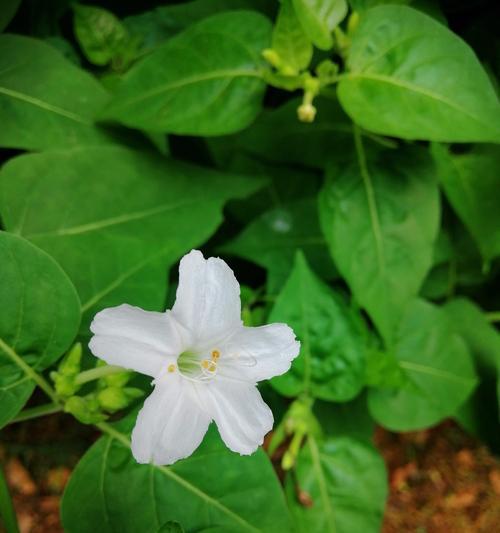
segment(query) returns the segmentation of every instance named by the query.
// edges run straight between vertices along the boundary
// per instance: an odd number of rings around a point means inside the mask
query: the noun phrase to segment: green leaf
[[[99,533],[113,533],[117,531],[128,533],[155,531],[168,521],[179,522],[186,531],[208,530],[234,532],[261,532],[290,531],[291,526],[287,509],[277,478],[268,459],[261,449],[249,457],[242,457],[227,450],[212,427],[200,447],[192,456],[169,467],[137,464],[129,452],[126,435],[120,432],[116,439],[108,436],[103,437],[87,451],[76,468],[65,491],[62,503],[62,520],[67,533],[92,533],[99,523]],[[119,489],[126,486],[126,492]]]
[[[467,228],[473,236],[485,261],[488,262],[500,254],[500,212],[497,199],[500,188],[500,176],[498,170],[500,166],[500,149],[495,145],[479,146],[464,154],[452,155],[445,147],[438,145],[433,145],[433,152],[437,165],[440,180],[449,201]]]
[[[33,374],[46,368],[56,361],[68,348],[76,335],[80,319],[80,304],[74,287],[57,263],[45,253],[23,239],[5,232],[0,232],[0,298],[2,309],[0,316],[0,404],[2,408],[0,412],[0,428],[16,415],[28,399],[34,387]]]
[[[397,431],[407,431],[426,428],[454,414],[459,406],[469,397],[477,383],[475,371],[470,354],[464,342],[456,333],[445,312],[437,307],[420,300],[415,300],[406,313],[399,328],[395,351],[399,364],[406,377],[406,382],[401,388],[370,389],[368,399],[370,412],[378,423],[389,429]]]
[[[9,24],[16,13],[21,3],[21,0],[2,0],[2,8],[0,11],[0,32],[4,31]]]
[[[356,123],[367,129],[378,133],[405,138],[455,142],[500,142],[500,107],[496,93],[480,63],[468,45],[448,29],[428,16],[406,6],[381,6],[366,11],[362,14],[359,26],[353,34],[347,61],[348,72],[338,85],[339,99],[344,108]]]
[[[473,356],[476,369],[481,379],[480,383],[473,395],[458,413],[458,419],[467,429],[484,440],[498,452],[500,448],[500,436],[498,430],[498,425],[500,418],[500,334],[487,320],[482,310],[469,300],[462,298],[457,298],[446,303],[444,309],[450,318],[456,331],[465,341]]]
[[[296,251],[301,249],[311,264],[320,275],[330,279],[335,272],[324,237],[320,229],[317,211],[317,205],[316,198],[307,198],[302,200],[295,201],[267,211],[258,216],[234,239],[225,244],[221,249],[224,253],[233,254],[256,263],[267,270],[268,274],[267,283],[269,294],[276,294],[283,285],[291,271]]]
[[[33,150],[89,144],[97,145],[110,142],[109,137],[93,125],[93,118],[108,99],[108,95],[95,79],[75,66],[52,47],[42,42],[28,37],[7,34],[0,36],[0,127],[0,147],[23,148]]]
[[[130,38],[127,29],[115,15],[108,10],[97,7],[78,4],[73,4],[74,17],[73,21],[75,36],[86,58],[94,65],[103,66],[119,58],[123,55],[128,53],[130,44]]]
[[[347,437],[332,437],[320,442],[310,436],[299,457],[296,473],[296,487],[291,474],[286,478],[286,494],[297,529],[299,533],[321,532],[329,533],[375,532],[380,530],[387,493],[387,477],[383,460],[377,451],[371,446]],[[310,497],[312,505],[308,506],[298,503],[297,491]]]
[[[236,131],[245,127],[252,121],[260,110],[265,84],[262,78],[264,64],[260,54],[269,44],[271,30],[269,20],[254,11],[235,11],[212,16],[195,24],[157,49],[132,68],[123,79],[110,105],[104,113],[104,118],[117,120],[129,126],[157,132],[168,132],[180,134],[219,135]]]
[[[304,392],[317,398],[333,401],[348,401],[358,394],[364,383],[365,357],[365,331],[360,317],[349,307],[342,297],[319,279],[310,269],[302,253],[299,252],[296,257],[294,268],[282,291],[278,297],[269,317],[269,322],[285,322],[292,328],[301,342],[301,353],[294,361],[291,368],[286,374],[272,379],[271,383],[276,390],[286,396],[297,396]]]
[[[318,400],[314,401],[314,414],[317,418],[321,426],[323,433],[330,437],[347,436],[357,440],[362,441],[368,444],[372,443],[375,427],[375,423],[368,410],[366,394],[362,393],[353,400],[345,403],[339,403],[335,404]]]
[[[347,282],[359,304],[367,310],[385,340],[389,342],[406,306],[417,293],[432,263],[433,243],[438,231],[439,213],[439,194],[433,165],[427,151],[414,147],[396,150],[365,150],[359,134],[355,138],[357,161],[335,162],[329,169],[327,182],[320,196],[320,220],[334,260],[340,272]]]
[[[56,258],[74,283],[80,296],[85,319],[81,331],[86,331],[89,320],[97,310],[125,302],[158,311],[164,304],[168,268],[184,253],[204,242],[216,228],[222,219],[221,210],[225,200],[246,196],[262,185],[261,181],[213,171],[176,162],[153,153],[139,152],[118,147],[102,147],[24,155],[10,160],[0,172],[0,208],[6,228],[25,237]]]
[[[218,13],[231,10],[254,10],[270,16],[274,16],[275,4],[266,0],[192,0],[194,1],[159,6],[152,10],[127,17],[122,21],[132,35],[137,36],[141,39],[142,52],[147,53],[166,40],[195,23]]]
[[[292,4],[292,0],[283,0],[278,15],[272,35],[272,48],[278,55],[283,64],[292,69],[292,72],[297,73],[306,68],[309,64],[312,58],[313,50],[312,44],[308,36],[305,34],[300,22],[296,15]]]
[[[320,49],[325,50],[332,48],[334,42],[332,36],[332,32],[345,17],[347,13],[347,4],[345,0],[292,0],[295,11],[306,33],[313,43]]]
[[[272,161],[290,164],[294,163],[305,166],[323,169],[327,162],[338,154],[343,154],[352,149],[352,137],[353,127],[351,122],[336,101],[319,97],[314,102],[317,109],[317,116],[314,122],[310,123],[300,122],[297,117],[297,109],[301,103],[301,98],[294,98],[272,111],[264,111],[254,124],[236,137],[235,148]],[[225,137],[220,142],[226,141]]]

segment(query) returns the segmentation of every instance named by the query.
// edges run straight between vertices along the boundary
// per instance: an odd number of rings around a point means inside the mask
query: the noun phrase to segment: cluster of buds
[[[127,407],[136,399],[143,396],[143,390],[127,385],[133,374],[107,365],[100,360],[95,368],[81,372],[82,350],[81,344],[77,342],[59,364],[57,371],[51,372],[50,376],[54,384],[56,392],[64,403],[64,411],[70,413],[81,422],[87,424],[94,424],[106,420],[111,414]],[[89,388],[88,382],[96,380],[96,385],[82,395],[75,394],[82,389]]]

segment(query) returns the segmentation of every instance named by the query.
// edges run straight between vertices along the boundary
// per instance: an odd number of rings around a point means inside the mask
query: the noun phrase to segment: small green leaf
[[[416,147],[393,150],[365,150],[361,138],[356,135],[357,161],[339,161],[330,166],[326,183],[320,197],[320,220],[335,263],[360,305],[366,309],[388,344],[406,306],[416,295],[432,263],[433,245],[439,228],[439,195],[433,163],[427,152]]]
[[[383,459],[372,446],[347,437],[329,437],[323,442],[310,437],[301,452],[294,476],[287,476],[285,488],[289,505],[299,533],[321,532],[332,533],[372,532],[379,531],[387,495],[387,476]],[[299,496],[302,500],[309,500],[307,505],[298,501]]]
[[[310,263],[321,277],[331,278],[335,273],[335,269],[326,246],[326,242],[319,225],[316,198],[306,198],[265,212],[256,218],[234,239],[223,246],[220,250],[254,262],[267,270],[268,274],[267,281],[268,293],[274,295],[281,289],[292,269],[293,261],[297,250],[302,250]]]
[[[429,427],[454,414],[458,408],[471,394],[477,383],[476,376],[471,356],[464,342],[456,333],[445,312],[437,307],[423,301],[415,300],[405,314],[398,332],[395,349],[395,354],[401,368],[406,377],[406,382],[402,387],[370,389],[368,397],[370,412],[378,423],[389,429],[397,431],[409,431]]]
[[[327,50],[333,47],[333,42],[332,32],[345,17],[347,13],[347,4],[345,0],[293,0],[293,6],[306,34],[317,47],[323,50]]]
[[[269,318],[269,322],[284,322],[291,326],[301,342],[301,353],[294,361],[291,368],[286,374],[272,379],[271,383],[276,390],[285,396],[297,396],[304,392],[318,398],[334,401],[348,401],[357,395],[364,384],[365,366],[365,347],[366,333],[360,318],[347,304],[342,297],[331,289],[312,273],[302,253],[297,253],[293,270],[274,306]]]
[[[160,47],[134,66],[124,77],[110,105],[104,112],[103,118],[117,120],[129,126],[156,132],[168,132],[187,135],[219,135],[236,131],[245,127],[252,121],[260,110],[265,84],[262,75],[264,63],[260,52],[269,45],[271,30],[269,21],[259,13],[248,11],[234,11],[212,16],[195,24]]]
[[[56,147],[76,146],[84,144],[100,145],[110,142],[110,137],[93,125],[93,120],[95,115],[108,99],[108,95],[95,79],[86,72],[76,67],[53,48],[41,41],[27,37],[7,34],[0,36],[0,124],[0,147],[21,148],[36,150]]]
[[[136,464],[128,449],[126,433],[119,432],[120,440],[105,436],[98,440],[86,453],[74,471],[64,494],[62,505],[62,520],[67,533],[93,533],[99,523],[99,533],[130,533],[156,531],[167,521],[179,522],[188,531],[224,531],[238,533],[291,531],[291,524],[281,489],[270,462],[261,449],[249,457],[241,457],[226,449],[212,426],[200,447],[192,456],[169,467]],[[129,417],[126,424],[134,423],[134,418]],[[116,489],[124,486],[128,487],[125,492]],[[134,508],[141,512],[130,512]]]
[[[494,89],[486,73],[470,47],[455,34],[425,14],[405,6],[380,6],[366,11],[361,16],[360,23],[353,35],[347,60],[348,72],[338,85],[339,100],[346,111],[361,127],[378,133],[405,138],[452,142],[500,142],[500,105]]]
[[[444,147],[436,144],[433,148],[433,152],[438,168],[438,173],[446,195],[455,210],[476,241],[484,259],[487,263],[500,254],[500,211],[498,207],[498,192],[500,188],[500,148],[494,145],[478,146],[465,154],[453,155]]]
[[[309,64],[312,58],[313,50],[312,44],[309,38],[304,32],[299,20],[296,15],[292,4],[292,0],[283,0],[281,5],[273,32],[272,39],[272,48],[278,55],[284,66],[291,68],[290,74],[295,74],[306,68]]]
[[[116,16],[108,10],[93,6],[89,6],[80,4],[73,4],[72,6],[74,13],[74,29],[77,40],[86,58],[94,65],[103,66],[108,64],[113,60],[122,60],[129,52],[128,47],[130,47],[130,37],[126,28]]]
[[[74,287],[57,263],[45,253],[20,237],[4,232],[0,232],[0,298],[2,309],[0,316],[0,404],[2,408],[0,412],[0,428],[18,413],[29,397],[34,387],[33,372],[39,372],[54,363],[70,345],[76,335],[80,319],[80,304]]]
[[[89,148],[24,155],[10,160],[0,172],[0,209],[5,227],[24,236],[57,259],[75,285],[81,298],[84,315],[82,329],[87,335],[90,318],[97,310],[126,302],[148,309],[160,310],[164,305],[168,268],[183,254],[205,241],[222,221],[222,205],[230,198],[242,198],[262,186],[262,181],[254,178],[230,175],[177,162],[147,151],[140,152],[112,146],[99,148]]]

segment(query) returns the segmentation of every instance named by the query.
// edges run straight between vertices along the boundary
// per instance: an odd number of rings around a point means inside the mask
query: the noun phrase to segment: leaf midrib
[[[160,86],[143,93],[134,98],[124,99],[123,103],[116,106],[117,108],[128,107],[163,93],[176,89],[206,81],[228,78],[249,77],[262,78],[261,74],[256,70],[238,69],[227,69],[225,70],[215,70],[205,73],[186,77],[179,80],[176,80]]]
[[[146,218],[168,211],[177,209],[198,203],[200,200],[186,200],[172,204],[165,204],[146,209],[139,211],[124,214],[76,226],[65,228],[60,228],[50,231],[23,235],[24,238],[29,239],[43,237],[60,236],[75,235],[100,230],[104,228],[127,223],[131,221],[140,220]]]
[[[488,130],[491,131],[491,124],[483,121],[483,118],[477,116],[466,109],[458,105],[452,101],[433,91],[403,80],[399,78],[395,78],[387,75],[362,72],[358,73],[351,72],[344,77],[348,80],[361,79],[377,81],[398,87],[422,95],[439,102],[469,117]]]
[[[259,530],[253,526],[243,518],[221,503],[204,492],[200,489],[165,466],[151,465],[151,467],[156,469],[203,500],[207,503],[217,508],[226,515],[242,525],[250,531],[259,533]],[[106,425],[97,424],[97,426],[103,431],[107,433],[110,440],[115,439],[130,450],[131,442],[127,436],[119,431]]]
[[[44,101],[21,92],[9,89],[5,87],[0,87],[0,93],[12,98],[25,102],[39,108],[59,115],[84,125],[88,126],[92,126],[92,122],[77,114]]]
[[[321,497],[323,501],[327,516],[328,530],[331,533],[336,533],[336,528],[334,516],[334,511],[329,497],[326,483],[321,464],[320,455],[316,441],[313,436],[308,436],[308,442],[314,470],[315,471]]]

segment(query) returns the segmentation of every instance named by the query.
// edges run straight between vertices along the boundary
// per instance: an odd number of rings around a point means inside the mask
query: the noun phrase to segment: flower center
[[[183,352],[178,358],[177,363],[180,373],[185,377],[197,381],[205,381],[211,379],[216,375],[218,360],[220,356],[220,351],[215,349],[210,352],[210,357],[190,351]]]

